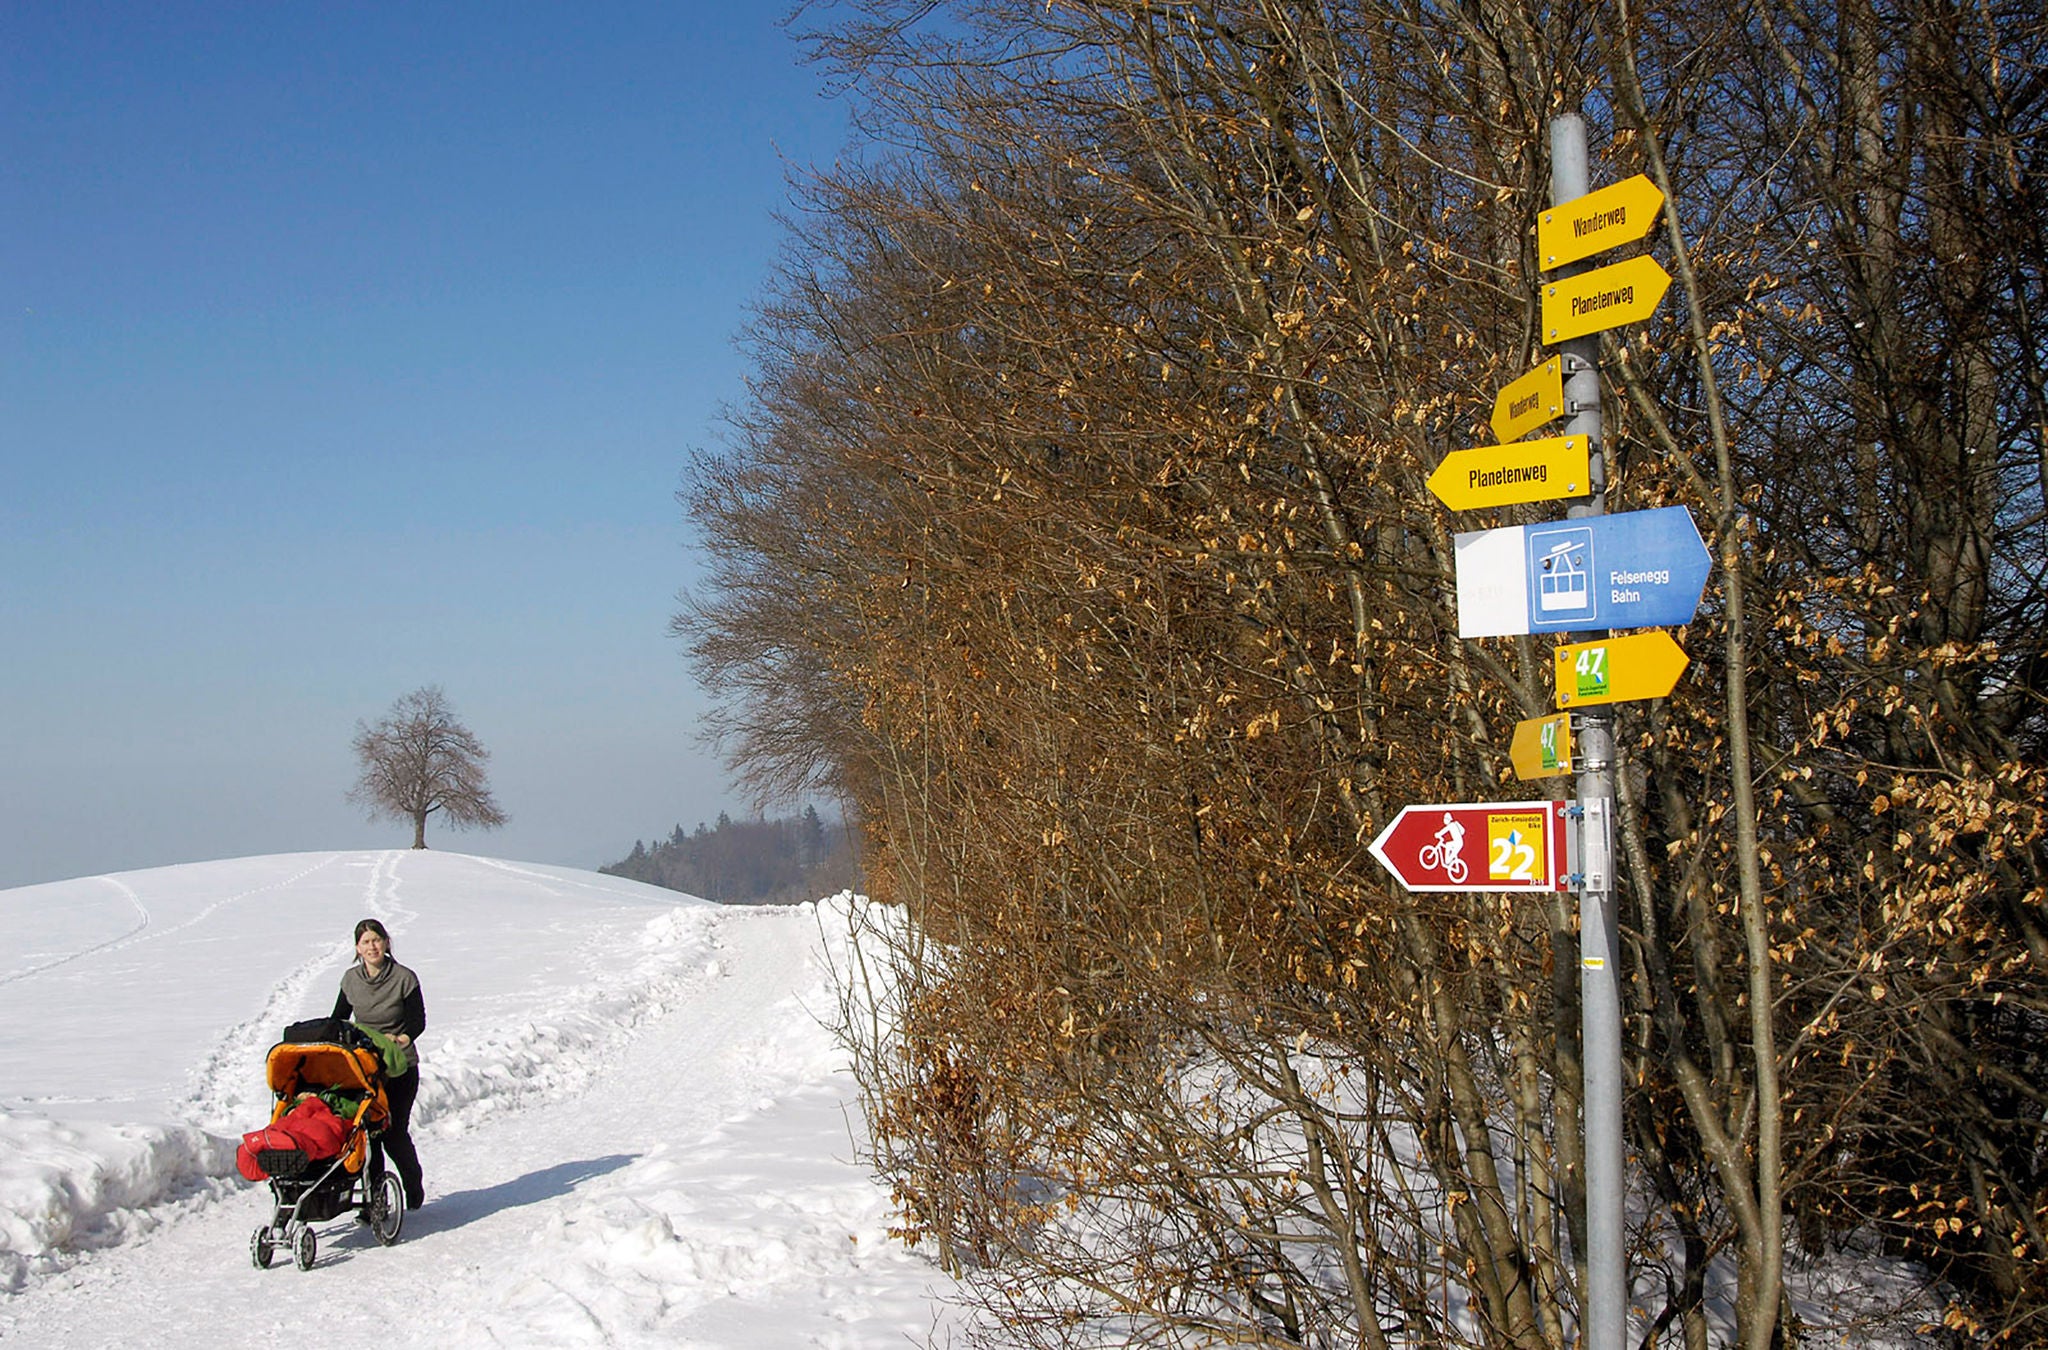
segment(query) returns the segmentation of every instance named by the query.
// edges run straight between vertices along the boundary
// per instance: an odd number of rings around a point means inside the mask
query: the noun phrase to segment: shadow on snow
[[[559,1163],[485,1188],[460,1191],[432,1199],[420,1209],[407,1214],[399,1245],[416,1235],[450,1231],[498,1213],[566,1196],[585,1183],[625,1167],[637,1160],[637,1155],[615,1154],[597,1158]],[[375,1239],[367,1230],[359,1228],[355,1235],[374,1246]],[[345,1240],[336,1243],[337,1247],[358,1245]]]

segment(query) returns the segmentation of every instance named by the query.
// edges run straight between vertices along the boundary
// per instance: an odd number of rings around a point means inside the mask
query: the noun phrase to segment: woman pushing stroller
[[[414,1041],[427,1027],[423,999],[416,973],[392,959],[390,936],[381,921],[367,917],[354,926],[357,962],[342,975],[333,1017],[353,1021],[389,1037],[408,1051],[411,1061],[405,1072],[385,1080],[391,1119],[374,1143],[373,1170],[381,1170],[382,1157],[388,1155],[402,1182],[407,1209],[417,1209],[424,1199],[422,1171],[409,1130],[410,1115],[419,1087],[418,1054]]]

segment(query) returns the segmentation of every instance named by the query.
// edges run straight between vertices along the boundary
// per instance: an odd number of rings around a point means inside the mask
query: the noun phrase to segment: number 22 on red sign
[[[1548,871],[1549,851],[1546,845],[1547,812],[1499,813],[1488,816],[1489,881],[1542,885],[1549,881]]]

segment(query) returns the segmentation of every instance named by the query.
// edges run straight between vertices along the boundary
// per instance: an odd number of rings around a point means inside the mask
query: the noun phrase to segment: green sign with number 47
[[[1574,702],[1601,701],[1608,693],[1607,668],[1608,647],[1603,644],[1583,646],[1579,651],[1574,662],[1575,681]]]

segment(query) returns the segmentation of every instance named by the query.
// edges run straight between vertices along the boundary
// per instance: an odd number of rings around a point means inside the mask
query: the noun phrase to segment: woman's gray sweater
[[[353,1020],[384,1034],[394,1036],[402,1033],[416,1040],[426,1028],[424,1005],[419,982],[414,972],[393,960],[387,960],[376,979],[372,979],[359,961],[342,975],[334,1016]],[[416,1046],[412,1053],[417,1063],[418,1053]]]

